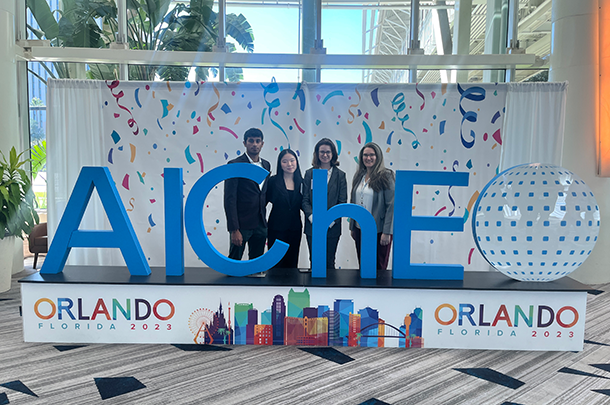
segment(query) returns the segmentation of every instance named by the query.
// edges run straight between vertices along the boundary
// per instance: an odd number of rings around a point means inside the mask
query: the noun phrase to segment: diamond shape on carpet
[[[39,396],[29,389],[26,385],[19,380],[15,380],[15,381],[0,384],[0,386],[16,391],[32,396],[37,397]]]
[[[83,347],[86,347],[86,345],[55,345],[54,348],[61,352],[67,351]]]
[[[379,400],[375,398],[372,398],[359,404],[360,405],[390,405],[390,404],[383,401]]]
[[[118,377],[114,378],[94,378],[99,393],[100,393],[102,400],[118,396],[141,389],[145,388],[147,387],[134,377]]]
[[[578,375],[590,377],[594,377],[607,379],[609,377],[606,377],[586,372],[566,367],[565,367],[557,371],[563,373]]]
[[[606,395],[606,396],[610,396],[610,389],[598,389],[596,390],[592,390],[592,391]]]
[[[300,350],[304,351],[317,356],[336,363],[339,364],[344,364],[354,360],[354,359],[350,357],[331,347],[301,347]]]
[[[500,405],[523,405],[523,404],[511,402],[504,402]]]
[[[467,368],[463,369],[459,368],[454,368],[454,370],[497,384],[513,389],[516,389],[524,385],[525,383],[521,381],[504,374],[496,371],[489,368]]]
[[[602,343],[589,340],[584,340],[584,343],[597,345],[604,346],[610,346],[610,345],[606,344],[607,343]]]
[[[6,405],[10,403],[8,397],[6,393],[2,392],[1,394],[0,392],[0,405]]]
[[[13,300],[11,298],[0,298],[0,301],[6,301]]]
[[[206,344],[172,344],[172,346],[184,351],[228,351],[233,350],[230,348]]]
[[[590,366],[592,366],[602,370],[610,372],[610,364],[590,364]]]

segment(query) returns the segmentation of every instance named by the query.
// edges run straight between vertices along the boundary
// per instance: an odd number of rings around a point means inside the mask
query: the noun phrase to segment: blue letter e
[[[65,209],[42,267],[40,274],[56,274],[62,272],[64,266],[72,247],[119,248],[131,275],[145,276],[150,274],[150,269],[113,181],[107,167],[83,167],[80,173]],[[113,231],[78,230],[94,188],[96,188]]]
[[[415,184],[445,186],[468,186],[468,173],[456,172],[408,171],[396,171],[395,207],[402,207],[394,210],[394,240],[393,263],[393,279],[450,280],[463,280],[463,266],[454,264],[423,264],[411,263],[411,240],[413,231],[440,231],[459,232],[463,231],[464,219],[460,217],[413,216],[411,207],[413,206],[413,189]]]

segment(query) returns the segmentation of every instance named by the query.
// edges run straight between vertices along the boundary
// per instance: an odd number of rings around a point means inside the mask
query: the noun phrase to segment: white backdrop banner
[[[337,143],[341,166],[350,180],[357,166],[358,152],[365,143],[373,141],[380,145],[385,154],[386,166],[394,170],[464,171],[470,174],[470,187],[445,187],[423,186],[415,189],[414,215],[458,216],[464,218],[465,228],[463,233],[418,232],[414,237],[412,261],[417,262],[462,264],[469,270],[487,270],[487,265],[475,249],[468,220],[472,206],[480,190],[497,172],[501,146],[506,88],[503,84],[469,85],[396,85],[264,84],[125,82],[100,82],[102,102],[104,162],[110,169],[150,265],[162,266],[164,262],[163,167],[184,167],[185,195],[201,175],[243,153],[243,133],[250,127],[261,128],[266,139],[261,155],[271,162],[275,174],[278,153],[285,148],[292,148],[300,156],[301,170],[309,168],[315,143],[324,136]],[[219,251],[228,253],[228,235],[222,201],[222,184],[209,195],[205,204],[204,223],[210,239]],[[355,249],[345,222],[337,261],[340,267],[357,268]],[[190,266],[202,265],[191,248],[187,247],[185,265]],[[308,267],[307,250],[303,241],[299,265]]]

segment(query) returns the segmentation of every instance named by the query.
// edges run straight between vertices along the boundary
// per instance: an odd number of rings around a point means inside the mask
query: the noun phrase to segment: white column
[[[459,54],[468,55],[470,51],[471,19],[472,21],[472,0],[456,0],[454,8],[455,12],[454,17],[453,46],[453,54]],[[451,82],[457,82],[464,83],[468,82],[468,71],[464,70],[453,70]]]
[[[0,149],[6,156],[14,145],[21,152],[18,108],[17,73],[17,64],[15,58],[15,9],[13,1],[2,1],[0,4],[0,79],[0,117]]]
[[[562,165],[582,177],[595,194],[601,213],[601,230],[595,249],[583,265],[572,274],[573,278],[585,283],[606,283],[610,281],[610,273],[607,266],[610,261],[610,250],[607,245],[610,241],[610,179],[597,177],[597,152],[599,65],[598,18],[598,5],[608,0],[581,0],[576,2],[572,0],[553,0],[551,57],[549,81],[568,81],[564,147],[562,158]]]
[[[508,0],[487,0],[487,5],[486,28],[484,54],[504,54],[506,46],[506,34],[508,11]],[[505,74],[503,70],[483,70],[483,82],[503,82]]]

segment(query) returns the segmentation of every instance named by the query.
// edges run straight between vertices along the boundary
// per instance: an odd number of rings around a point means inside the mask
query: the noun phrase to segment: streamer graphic
[[[196,154],[200,163],[200,170],[202,174],[204,171],[204,164],[202,156],[198,151]]]
[[[195,160],[192,156],[190,150],[190,145],[186,147],[185,152],[185,157],[188,163],[191,164],[195,162]]]
[[[471,128],[470,135],[471,141],[467,141],[464,137],[464,122],[467,121],[473,123],[477,122],[477,114],[474,110],[466,111],[465,110],[462,104],[464,99],[476,102],[480,102],[484,100],[486,96],[485,88],[475,86],[465,89],[464,90],[459,83],[457,85],[459,93],[461,94],[459,104],[459,110],[462,115],[462,118],[460,126],[460,136],[462,144],[465,148],[469,149],[473,147],[475,143],[475,132]]]
[[[453,198],[451,194],[451,190],[453,186],[451,184],[448,189],[448,197],[450,201],[452,204],[452,209],[448,214],[449,218],[450,217],[455,213],[456,207],[455,201]],[[453,163],[452,167],[452,171],[456,173],[456,169],[459,167],[459,163],[456,159]]]
[[[324,99],[322,103],[324,106],[328,100],[333,97],[338,96],[344,96],[343,92],[341,90],[337,90],[330,92]]]
[[[216,94],[217,100],[216,104],[215,104],[208,109],[206,119],[209,127],[211,127],[211,123],[210,119],[214,122],[215,118],[212,114],[212,110],[213,111],[218,107],[220,100],[220,94],[216,87],[212,85],[214,93]]]
[[[301,128],[296,119],[297,118],[293,118],[293,120],[295,124],[295,125],[299,131],[303,134],[305,133],[305,130]]]
[[[355,118],[354,114],[352,113],[351,109],[354,108],[358,107],[361,101],[361,96],[357,89],[355,89],[355,91],[358,96],[358,102],[354,104],[351,104],[348,109],[348,113],[351,118],[348,118],[347,120],[348,124],[352,124],[354,122]],[[360,114],[357,115],[360,116]]]
[[[128,112],[131,118],[129,118],[127,122],[129,127],[133,129],[134,127],[136,128],[132,131],[134,135],[138,135],[139,131],[139,127],[130,110],[126,107],[120,103],[120,99],[125,96],[122,90],[115,94],[114,90],[118,87],[120,83],[117,79],[111,82],[105,81],[105,83],[109,89],[116,102],[118,107]]]
[[[423,93],[418,90],[418,86],[416,82],[415,89],[416,87],[416,92],[422,99],[422,103],[420,107],[420,111],[424,109],[425,107],[426,102],[425,101],[425,97]]]
[[[263,98],[268,108],[268,113],[269,119],[273,125],[281,131],[285,137],[288,144],[288,148],[290,149],[290,142],[288,137],[286,133],[279,123],[273,120],[272,115],[272,110],[279,107],[281,103],[278,97],[270,101],[266,98],[268,94],[274,94],[279,92],[279,87],[275,80],[275,77],[273,77],[271,83],[266,86],[261,83],[261,85],[264,89],[263,94]]]
[[[134,98],[139,108],[142,108],[142,106],[139,100],[139,92],[140,88],[136,88],[134,92]]]
[[[406,106],[404,102],[405,98],[404,93],[400,92],[393,98],[392,103],[392,109],[394,112],[396,117],[401,123],[401,127],[407,132],[412,134],[415,139],[411,142],[413,149],[418,149],[416,148],[421,145],[416,134],[410,129],[405,127],[405,122],[409,119],[409,115],[405,112],[401,118],[399,114],[405,110]]]
[[[220,126],[219,129],[227,132],[234,136],[237,140],[239,138],[237,134],[235,132],[228,128],[223,126]]]
[[[378,107],[380,103],[379,104],[378,93],[379,88],[377,88],[371,91],[371,98],[375,106]]]
[[[298,96],[299,100],[299,104],[300,103],[299,107],[301,111],[305,111],[306,99],[305,94],[301,87],[301,83],[297,83],[297,86],[294,94],[292,98],[294,101]]]

